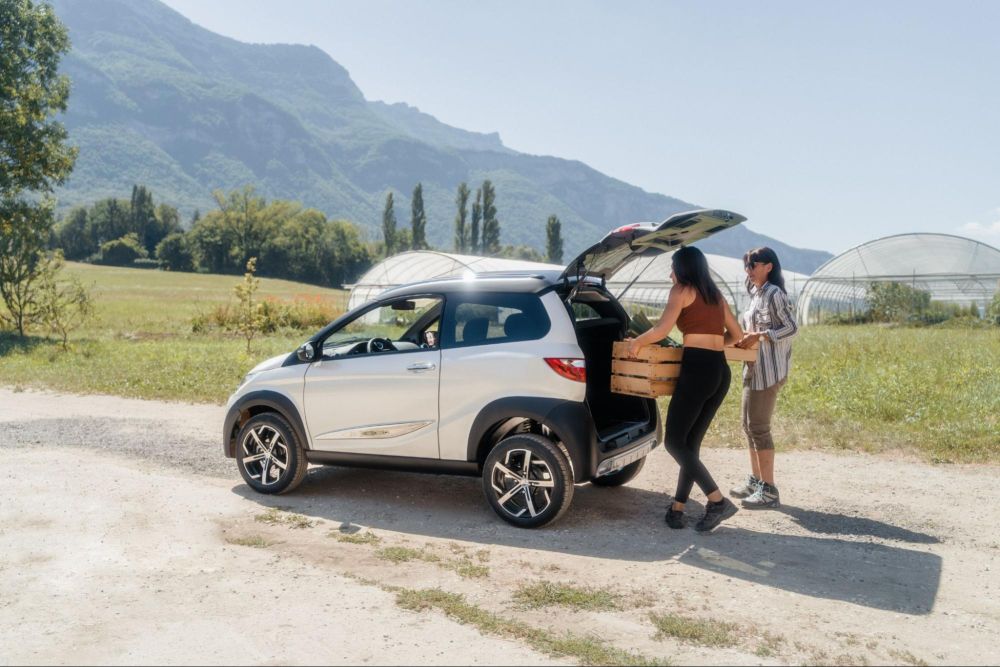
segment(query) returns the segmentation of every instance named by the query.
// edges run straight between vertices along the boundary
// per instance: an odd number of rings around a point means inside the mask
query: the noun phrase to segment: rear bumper
[[[648,455],[658,445],[658,433],[654,431],[626,448],[612,451],[599,461],[594,476],[596,478],[615,473],[624,467]]]

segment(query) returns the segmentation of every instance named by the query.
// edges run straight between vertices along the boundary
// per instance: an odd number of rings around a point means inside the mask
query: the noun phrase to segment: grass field
[[[237,303],[232,288],[242,281],[242,276],[223,276],[108,267],[69,263],[66,271],[90,285],[95,302],[95,317],[71,336],[71,349],[68,353],[42,336],[21,340],[9,335],[0,335],[0,384],[41,387],[84,393],[100,393],[131,397],[202,402],[224,402],[246,371],[265,358],[292,351],[313,332],[285,331],[255,339],[251,355],[245,354],[245,339],[220,332],[193,334],[191,320],[220,304]],[[258,297],[292,301],[297,299],[322,300],[341,312],[346,307],[347,292],[280,280],[261,279]]]
[[[864,451],[906,450],[920,453],[926,460],[942,462],[1000,462],[1000,329],[890,328],[877,325],[805,327],[793,343],[793,362],[788,382],[780,394],[773,425],[777,447],[813,446]],[[706,440],[731,446],[746,447],[740,424],[740,366],[733,365],[734,383]]]
[[[777,447],[818,447],[876,452],[904,450],[937,462],[1000,462],[1000,329],[893,328],[866,326],[803,327],[794,345],[792,374],[779,399],[774,425]],[[223,403],[246,371],[264,358],[294,350],[312,331],[284,331],[257,339],[249,356],[242,338],[218,332],[192,333],[192,319],[224,303],[235,303],[233,288],[242,277],[191,274],[70,264],[67,270],[91,284],[96,304],[96,316],[72,336],[70,352],[42,336],[21,340],[8,334],[0,335],[0,384],[132,397]],[[733,364],[734,384],[705,442],[713,445],[745,447],[739,424],[740,367]],[[262,278],[260,296],[290,301],[297,299],[320,300],[341,311],[346,304],[346,292]]]

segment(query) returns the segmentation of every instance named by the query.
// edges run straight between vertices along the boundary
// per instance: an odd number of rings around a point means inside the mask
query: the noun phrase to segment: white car
[[[742,222],[746,218],[727,211],[700,210],[675,215],[661,223],[639,223],[618,228],[573,261],[565,271],[484,274],[427,281],[391,289],[326,326],[292,354],[267,360],[251,370],[228,402],[223,441],[225,456],[235,458],[242,477],[256,491],[269,494],[288,492],[304,481],[309,463],[482,476],[486,499],[501,518],[519,527],[540,527],[560,517],[570,506],[575,483],[620,486],[638,475],[648,454],[663,438],[656,400],[611,393],[611,345],[625,337],[629,317],[604,282],[629,261],[666,252]]]

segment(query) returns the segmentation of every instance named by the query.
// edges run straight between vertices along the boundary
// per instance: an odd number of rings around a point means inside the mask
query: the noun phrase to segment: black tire
[[[596,486],[609,487],[614,487],[623,485],[629,482],[637,476],[644,466],[647,457],[645,457],[625,466],[617,472],[593,479],[591,483]]]
[[[518,434],[504,439],[491,450],[483,465],[483,489],[489,504],[502,519],[517,527],[534,528],[548,524],[560,518],[570,506],[574,488],[570,461],[559,446],[545,437],[532,434]],[[522,473],[527,462],[527,476]]]
[[[308,466],[303,447],[291,426],[285,418],[273,411],[252,416],[241,428],[237,437],[236,450],[237,467],[245,482],[257,492],[267,494],[281,494],[295,489],[306,477]],[[269,452],[274,456],[248,460]]]

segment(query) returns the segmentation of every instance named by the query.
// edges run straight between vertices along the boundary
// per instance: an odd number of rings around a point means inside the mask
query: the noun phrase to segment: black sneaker
[[[761,481],[752,474],[750,474],[740,486],[732,488],[728,494],[732,497],[741,499],[751,496],[756,490]]]
[[[705,514],[695,526],[695,530],[702,532],[710,531],[724,520],[736,514],[739,508],[727,498],[723,498],[722,500],[716,503],[711,501],[706,504],[706,510]]]
[[[741,504],[743,508],[752,509],[759,509],[776,508],[780,506],[780,501],[778,489],[774,486],[765,482],[761,482],[753,494],[742,500]]]
[[[683,510],[676,510],[669,506],[665,516],[665,520],[668,526],[674,529],[682,529],[686,527],[686,522]]]

